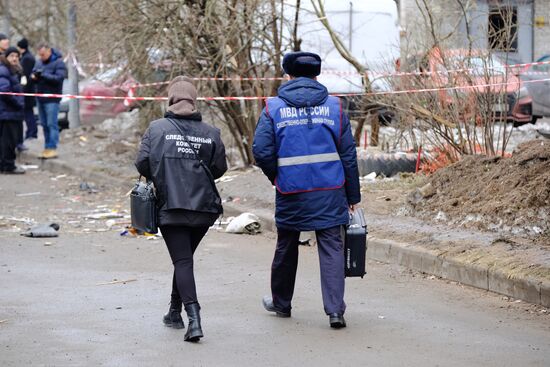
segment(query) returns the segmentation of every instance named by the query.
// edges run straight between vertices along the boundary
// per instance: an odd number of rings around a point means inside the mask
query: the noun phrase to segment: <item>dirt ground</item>
[[[433,218],[434,214],[440,221],[487,230],[507,232],[535,239],[538,243],[550,245],[550,141],[532,140],[518,146],[510,158],[476,156],[468,157],[457,163],[438,171],[428,179],[429,184],[410,197],[411,213],[421,217]]]

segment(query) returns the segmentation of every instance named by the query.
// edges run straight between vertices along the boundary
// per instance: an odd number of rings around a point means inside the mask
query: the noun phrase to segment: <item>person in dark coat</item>
[[[46,43],[40,43],[37,48],[39,59],[36,63],[30,78],[36,83],[36,92],[44,94],[62,94],[63,81],[67,76],[67,69],[60,52],[52,48]],[[59,141],[59,134],[58,115],[61,98],[37,97],[38,105],[39,118],[43,128],[45,143],[45,148],[41,156],[44,159],[57,158],[57,148]]]
[[[344,294],[345,283],[342,226],[348,224],[350,213],[361,200],[356,150],[349,120],[343,111],[340,98],[329,96],[326,87],[315,80],[321,69],[321,59],[317,54],[305,52],[295,52],[284,55],[283,68],[292,79],[279,88],[277,97],[268,99],[257,124],[253,146],[253,153],[257,164],[276,188],[276,211],[275,216],[278,236],[271,276],[271,297],[267,296],[263,299],[264,308],[282,317],[290,317],[298,259],[298,246],[301,231],[316,231],[320,260],[322,293],[324,306],[331,328],[346,327],[344,316],[345,309]]]
[[[23,169],[15,165],[16,155],[16,147],[22,134],[22,126],[24,101],[22,96],[4,94],[0,96],[0,172],[4,173],[19,174],[26,173]],[[17,48],[9,47],[0,57],[0,92],[9,93],[22,93],[22,88],[19,80],[22,70],[19,64],[19,53]]]
[[[16,44],[21,54],[20,63],[23,69],[23,75],[21,83],[23,87],[23,91],[26,93],[35,93],[35,84],[31,77],[32,71],[36,62],[34,55],[30,52],[27,38],[23,38]],[[27,128],[24,137],[26,139],[37,139],[37,127],[36,120],[33,109],[35,105],[35,97],[31,96],[25,96],[24,99],[25,104],[24,111],[24,119]],[[26,150],[22,144],[21,146],[22,150]]]
[[[204,122],[200,113],[196,108],[197,92],[190,78],[179,76],[172,80],[168,87],[169,106],[164,118],[152,122],[144,134],[135,164],[139,173],[153,182],[156,189],[158,205],[158,223],[173,263],[174,267],[170,308],[162,320],[168,327],[183,328],[184,324],[181,315],[183,303],[190,324],[183,340],[196,341],[203,337],[193,267],[193,254],[210,227],[222,212],[221,199],[215,186],[214,180],[222,176],[227,170],[225,148],[220,136],[220,131]]]

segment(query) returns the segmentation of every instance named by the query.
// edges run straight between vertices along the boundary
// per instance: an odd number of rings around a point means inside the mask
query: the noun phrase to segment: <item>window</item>
[[[505,6],[491,8],[488,21],[488,44],[490,49],[493,50],[507,52],[516,52],[518,49],[518,26],[517,7],[506,6]]]

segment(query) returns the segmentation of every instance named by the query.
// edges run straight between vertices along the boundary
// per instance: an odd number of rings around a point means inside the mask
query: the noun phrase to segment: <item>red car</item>
[[[472,88],[462,88],[454,90],[442,90],[437,92],[440,103],[444,106],[460,103],[460,113],[466,116],[477,113],[476,108],[479,104],[488,101],[493,104],[491,109],[495,117],[505,117],[507,121],[518,125],[530,122],[532,118],[532,99],[527,89],[522,84],[521,80],[507,69],[506,65],[493,55],[489,55],[481,50],[466,50],[458,49],[442,52],[438,49],[434,49],[420,57],[416,56],[408,59],[408,65],[426,73],[425,77],[429,78],[425,85],[432,88],[465,87],[472,85]],[[493,94],[494,98],[483,98],[489,94]],[[457,95],[461,97],[457,102]]]
[[[107,70],[87,80],[81,81],[81,94],[87,96],[109,96],[126,97],[132,85],[136,84],[135,78],[133,78],[120,67],[117,67]],[[80,113],[82,123],[86,123],[90,124],[104,121],[105,119],[114,117],[120,113],[129,110],[134,102],[125,104],[123,99],[109,100],[86,100],[84,99],[80,101]]]

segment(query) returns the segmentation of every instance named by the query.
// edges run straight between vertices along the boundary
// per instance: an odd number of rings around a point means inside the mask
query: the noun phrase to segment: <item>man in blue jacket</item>
[[[315,231],[320,259],[321,281],[324,309],[329,318],[330,327],[341,328],[346,326],[344,315],[346,306],[344,300],[345,277],[342,226],[349,223],[349,214],[360,201],[360,190],[356,151],[348,117],[343,112],[340,98],[329,96],[326,87],[315,80],[321,69],[321,60],[318,54],[304,52],[295,52],[284,55],[283,68],[292,79],[279,88],[277,97],[268,99],[256,129],[253,150],[256,163],[276,188],[276,221],[278,236],[275,254],[272,266],[271,281],[272,296],[264,297],[263,302],[265,309],[281,317],[290,317],[298,260],[299,237],[301,231]]]
[[[52,48],[46,43],[40,43],[37,48],[39,58],[37,61],[30,78],[36,83],[36,89],[37,93],[48,94],[62,94],[63,81],[67,76],[67,69],[60,52]],[[45,149],[42,154],[42,158],[47,159],[57,157],[57,148],[59,140],[59,134],[58,115],[61,98],[38,97],[38,106],[39,118],[43,128],[45,143]]]

